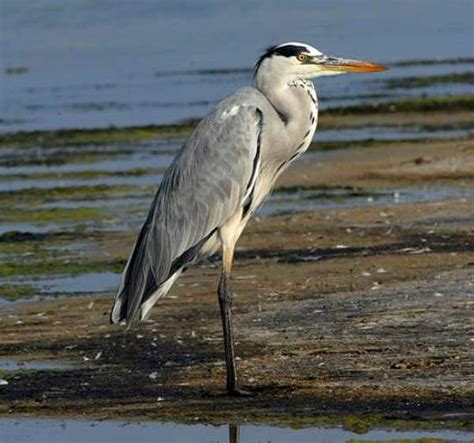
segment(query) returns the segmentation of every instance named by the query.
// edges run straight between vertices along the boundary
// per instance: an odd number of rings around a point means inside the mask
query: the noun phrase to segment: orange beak
[[[314,63],[319,65],[323,71],[343,72],[382,72],[388,70],[386,66],[366,61],[346,59],[342,58],[332,57],[326,57],[319,59],[315,59]]]

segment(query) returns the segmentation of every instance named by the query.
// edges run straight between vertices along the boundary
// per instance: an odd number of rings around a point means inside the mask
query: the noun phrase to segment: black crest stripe
[[[255,66],[254,73],[256,73],[264,60],[274,55],[278,55],[288,57],[296,56],[302,52],[308,52],[308,48],[306,46],[296,45],[286,45],[282,46],[272,46],[268,47],[263,55],[259,57]]]

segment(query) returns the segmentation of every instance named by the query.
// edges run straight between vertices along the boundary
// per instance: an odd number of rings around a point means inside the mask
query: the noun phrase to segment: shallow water
[[[473,56],[473,3],[469,0],[459,0],[455,2],[412,0],[406,8],[396,1],[360,0],[306,0],[295,3],[289,0],[276,2],[243,0],[238,2],[202,0],[198,3],[146,0],[113,2],[107,1],[78,3],[55,0],[39,0],[34,3],[2,0],[1,26],[3,34],[0,79],[2,94],[0,113],[0,132],[37,129],[119,126],[174,122],[204,115],[215,102],[238,87],[251,82],[251,66],[264,47],[274,43],[297,40],[310,42],[328,54],[372,59],[384,63],[410,59],[441,59]],[[386,90],[381,79],[472,70],[472,62],[464,65],[439,64],[396,66],[389,72],[376,76],[346,76],[317,80],[323,108],[364,101],[375,95],[394,94],[398,97],[440,93],[439,85],[427,88]],[[473,88],[463,84],[454,86],[458,93],[466,93]]]
[[[0,223],[0,235],[10,232],[26,232],[43,233],[61,230],[68,227],[54,223],[48,223],[40,225],[31,223]]]
[[[367,128],[363,128],[326,130],[318,131],[314,138],[319,142],[354,141],[360,141],[367,140],[368,137],[378,140],[420,140],[429,137],[433,139],[445,139],[465,136],[474,133],[474,126],[471,124],[466,124],[464,128],[457,129],[453,128],[448,129],[444,128],[431,128],[427,130],[423,128],[415,126],[399,127],[390,127],[378,126]]]
[[[9,180],[11,175],[20,174],[34,174],[52,172],[59,174],[82,172],[116,172],[114,173],[126,172],[136,168],[155,168],[167,166],[172,161],[172,154],[168,153],[149,153],[137,152],[130,155],[121,154],[117,158],[85,162],[74,162],[51,166],[41,165],[24,166],[19,161],[17,165],[6,167],[0,167],[0,179]],[[17,152],[14,158],[18,158],[20,154]],[[94,151],[97,152],[97,147]]]
[[[382,189],[375,191],[370,191],[347,188],[288,190],[273,193],[257,215],[261,216],[308,211],[327,208],[343,208],[386,205],[404,203],[438,201],[450,198],[473,198],[472,189],[449,186],[426,186],[416,188],[412,187],[393,189]],[[27,275],[9,278],[0,278],[0,286],[4,284],[11,287],[27,285],[35,293],[29,299],[36,300],[83,295],[96,295],[115,291],[120,281],[120,274],[113,272],[84,272],[78,275]],[[93,207],[114,207],[119,213],[117,221],[109,224],[99,221],[80,222],[83,230],[87,225],[89,230],[97,230],[101,232],[136,230],[142,223],[151,200],[151,195],[146,198],[136,199],[91,201]],[[58,224],[16,224],[0,225],[0,234],[14,230],[33,233],[40,233],[73,230],[77,225],[73,222]],[[73,244],[67,242],[65,245],[51,248],[60,253],[73,253]],[[7,257],[10,262],[22,262],[25,257],[12,255]],[[79,259],[84,253],[81,247],[75,254]],[[0,287],[0,303],[9,303],[2,295]],[[65,205],[58,201],[59,208]],[[333,151],[327,155],[335,155]],[[137,211],[137,206],[142,211]]]
[[[90,178],[76,178],[43,179],[24,179],[16,181],[10,181],[0,182],[0,191],[16,191],[31,188],[43,189],[88,186],[95,186],[102,185],[111,186],[120,185],[145,186],[156,185],[160,182],[161,176],[153,174],[154,175],[135,176],[137,177],[112,177]]]
[[[429,186],[382,189],[368,192],[360,192],[356,189],[348,188],[288,190],[283,190],[273,193],[257,213],[262,216],[266,216],[290,212],[312,211],[317,209],[350,207],[373,206],[391,204],[435,201],[450,198],[472,198],[473,192],[468,188],[447,185],[445,186]],[[35,233],[67,232],[73,231],[78,227],[84,232],[95,230],[111,232],[139,228],[143,222],[152,200],[154,191],[147,189],[133,196],[91,200],[59,200],[38,204],[37,208],[48,209],[67,209],[82,208],[101,209],[104,216],[98,219],[81,219],[74,221],[43,222],[21,223],[11,222],[5,223],[0,220],[0,235],[13,231]],[[154,183],[154,179],[151,175],[145,182]]]
[[[182,443],[276,443],[280,442],[307,443],[344,443],[350,440],[359,441],[388,441],[396,439],[414,440],[424,438],[440,439],[451,442],[465,442],[472,441],[474,434],[465,432],[444,430],[434,431],[414,431],[372,430],[363,435],[348,431],[340,427],[326,428],[312,428],[294,429],[281,427],[245,425],[236,427],[224,426],[187,425],[170,423],[148,422],[90,421],[50,419],[0,419],[3,443],[57,443],[61,442],[78,443],[107,441],[122,442],[139,441],[143,443],[151,442]]]
[[[118,286],[120,277],[118,274],[111,272],[95,272],[93,273],[87,273],[74,276],[64,276],[40,280],[35,282],[42,292],[54,292],[62,294],[75,293],[79,292],[84,293],[97,293],[111,291],[115,290]]]
[[[12,372],[20,370],[63,370],[68,369],[73,367],[73,365],[69,363],[57,361],[49,360],[41,361],[37,360],[29,361],[24,361],[0,358],[0,371]]]
[[[117,288],[120,281],[120,275],[112,272],[94,272],[90,273],[85,273],[74,276],[60,275],[51,277],[31,279],[25,278],[21,279],[21,283],[29,285],[38,290],[38,294],[47,294],[48,297],[55,294],[59,294],[65,296],[72,294],[96,293],[112,292]]]
[[[367,206],[433,201],[449,198],[457,198],[472,197],[473,193],[470,189],[466,189],[449,186],[427,186],[415,188],[402,188],[369,192],[360,192],[350,189],[308,190],[304,190],[296,192],[277,192],[271,195],[266,205],[261,208],[259,212],[262,215],[271,215],[279,213],[309,211],[326,208],[360,207]]]

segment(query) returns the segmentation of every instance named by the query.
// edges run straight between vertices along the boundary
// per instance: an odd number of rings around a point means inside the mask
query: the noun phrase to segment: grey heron
[[[232,294],[229,283],[236,243],[249,220],[270,192],[277,178],[293,161],[306,151],[314,135],[318,119],[318,100],[311,78],[353,72],[374,72],[387,70],[384,66],[370,62],[327,56],[308,44],[290,42],[268,48],[255,64],[254,87],[243,87],[217,104],[210,114],[201,121],[188,138],[165,174],[151,205],[148,215],[125,267],[111,313],[111,322],[116,323],[124,320],[129,324],[138,316],[142,321],[147,317],[153,305],[168,292],[176,280],[189,266],[218,251],[222,250],[222,269],[217,291],[222,321],[227,375],[227,391],[235,396],[247,393],[238,385],[232,325]]]

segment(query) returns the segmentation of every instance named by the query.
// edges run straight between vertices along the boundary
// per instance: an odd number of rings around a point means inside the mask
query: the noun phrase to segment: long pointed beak
[[[388,70],[389,68],[385,66],[371,62],[358,60],[354,60],[335,57],[325,57],[318,60],[314,60],[314,63],[320,66],[321,70],[325,71],[342,72],[382,72]]]

